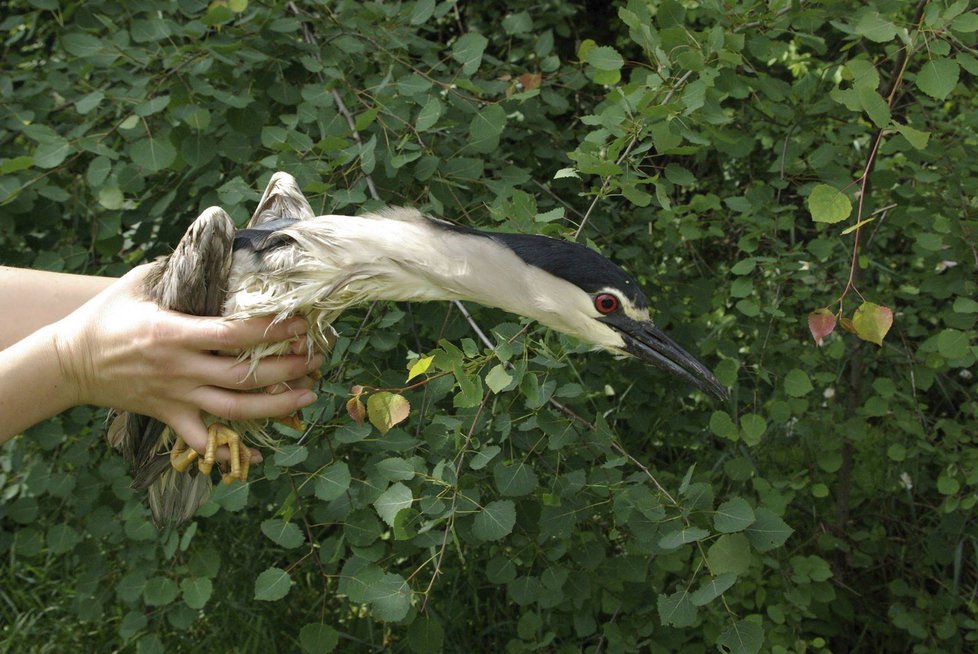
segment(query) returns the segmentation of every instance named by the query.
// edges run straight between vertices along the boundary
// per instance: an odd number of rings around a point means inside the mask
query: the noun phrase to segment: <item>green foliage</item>
[[[978,113],[974,93],[978,20],[966,1],[814,3],[633,0],[616,4],[550,1],[497,3],[420,0],[399,3],[67,2],[15,0],[4,5],[0,139],[0,251],[3,264],[113,275],[168,251],[200,210],[218,203],[243,225],[273,171],[293,173],[317,211],[343,213],[402,203],[469,225],[584,240],[625,266],[647,289],[656,323],[713,367],[733,398],[719,407],[662,373],[598,353],[500,312],[468,306],[492,345],[481,343],[459,312],[446,305],[380,306],[347,314],[305,436],[289,431],[247,485],[219,486],[193,522],[156,531],[117,454],[104,451],[102,412],[78,406],[0,449],[0,650],[245,651],[379,649],[398,651],[844,651],[965,651],[975,648],[977,413],[975,376]]]

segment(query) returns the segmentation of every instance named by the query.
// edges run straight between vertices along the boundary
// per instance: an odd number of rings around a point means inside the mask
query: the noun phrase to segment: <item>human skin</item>
[[[144,298],[139,286],[151,265],[143,265],[119,279],[0,267],[0,442],[75,405],[90,404],[147,415],[165,422],[196,451],[203,453],[208,439],[203,412],[229,420],[252,419],[286,416],[315,401],[310,374],[322,365],[322,355],[307,356],[301,336],[309,329],[303,318],[273,323],[271,317],[234,321],[218,318],[189,316],[162,309]],[[261,343],[295,339],[293,354],[264,358],[250,374],[249,363],[218,353],[239,351]],[[228,460],[227,447],[222,447],[217,459]],[[253,450],[253,462],[261,456]]]

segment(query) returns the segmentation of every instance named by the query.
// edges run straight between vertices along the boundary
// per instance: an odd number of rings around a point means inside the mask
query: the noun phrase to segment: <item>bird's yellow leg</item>
[[[222,478],[225,484],[237,479],[245,481],[248,475],[251,453],[249,448],[241,443],[240,435],[225,425],[218,423],[213,423],[208,428],[208,440],[205,452],[204,458],[198,462],[198,467],[201,473],[206,474],[210,473],[216,458],[216,449],[223,445],[227,445],[230,451],[230,472],[223,474]]]
[[[182,473],[185,472],[192,462],[197,459],[198,453],[194,450],[188,447],[185,441],[181,437],[177,436],[170,454],[171,467],[178,472]]]

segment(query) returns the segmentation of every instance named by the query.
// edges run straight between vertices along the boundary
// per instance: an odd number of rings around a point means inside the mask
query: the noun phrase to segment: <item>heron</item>
[[[143,293],[163,308],[201,316],[225,316],[231,319],[273,315],[277,320],[300,315],[308,320],[307,351],[329,351],[336,339],[333,323],[346,308],[372,301],[408,301],[457,300],[471,301],[532,319],[602,350],[633,357],[671,373],[715,399],[724,400],[728,392],[709,369],[660,330],[651,319],[649,302],[634,278],[610,260],[581,244],[535,235],[481,231],[426,215],[417,210],[395,207],[360,216],[316,215],[292,175],[279,171],[272,176],[250,221],[239,231],[225,210],[209,207],[191,225],[172,254],[159,260],[144,281]],[[208,444],[202,458],[168,426],[151,417],[122,412],[111,423],[107,438],[122,452],[133,473],[133,488],[147,491],[150,508],[157,525],[186,521],[208,496],[217,448],[227,444],[231,456],[223,481],[247,480],[252,447],[274,447],[274,438],[264,424],[253,421],[231,422],[208,416]],[[289,352],[292,342],[261,345],[238,355],[254,365],[263,358]]]

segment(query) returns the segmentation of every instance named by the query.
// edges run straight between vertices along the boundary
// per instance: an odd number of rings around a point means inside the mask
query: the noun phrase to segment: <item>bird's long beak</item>
[[[663,369],[690,383],[716,400],[725,401],[729,398],[728,392],[707,367],[676,343],[650,321],[639,321],[619,315],[612,319],[604,319],[607,323],[618,331],[624,340],[626,352],[648,363]]]

